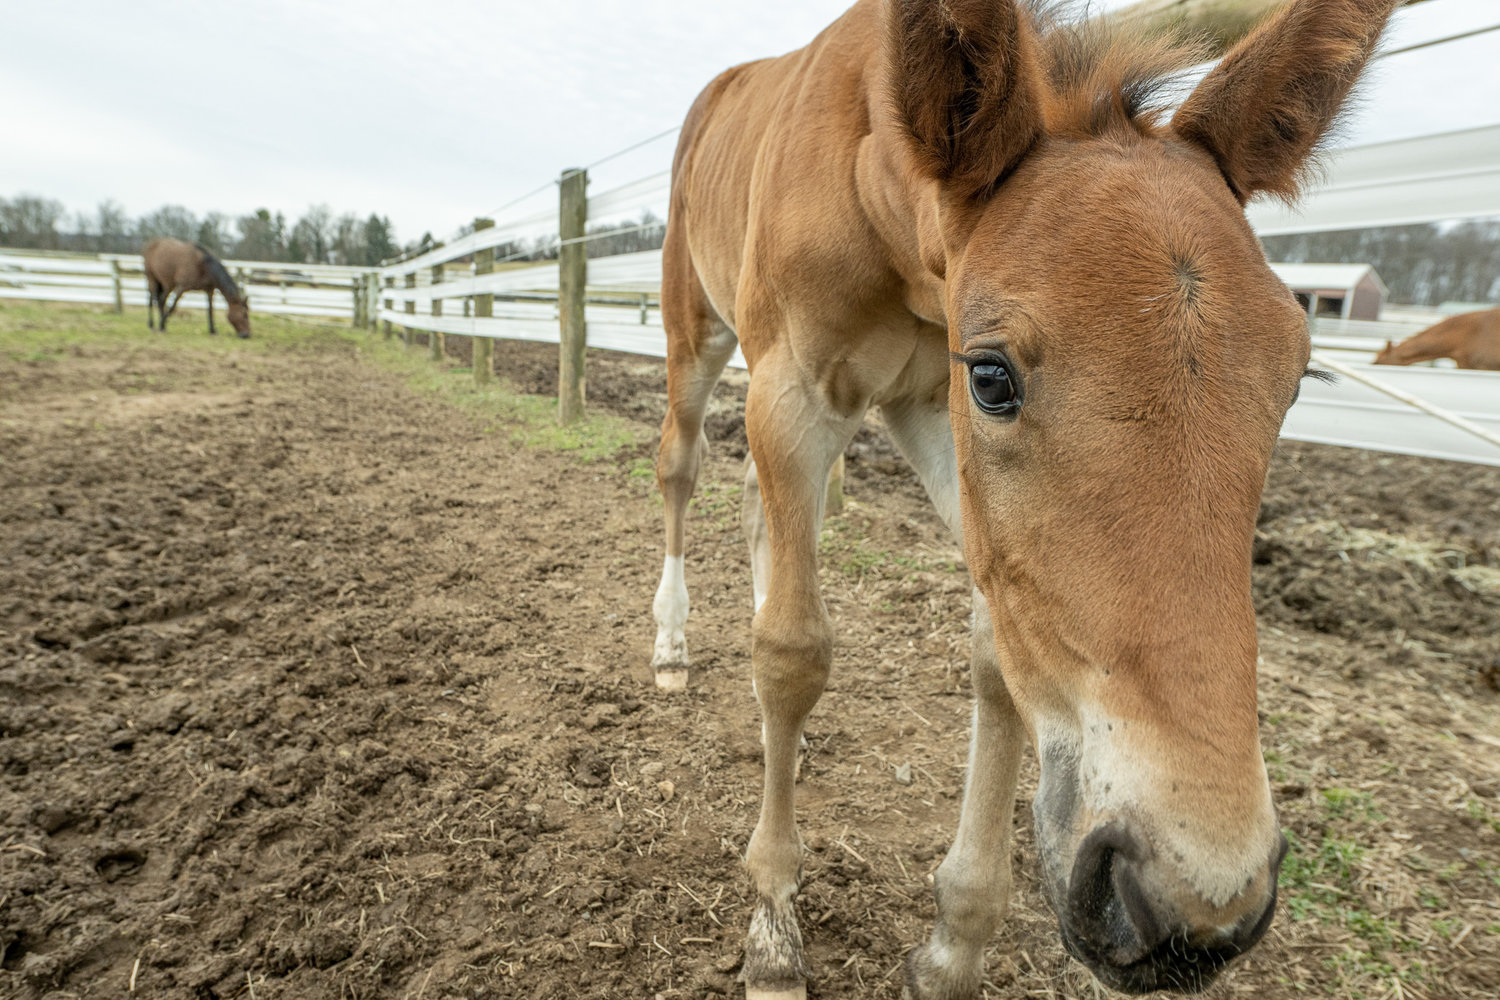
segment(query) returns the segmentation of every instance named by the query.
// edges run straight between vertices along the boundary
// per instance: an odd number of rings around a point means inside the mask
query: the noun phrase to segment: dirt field
[[[661,362],[599,354],[590,359],[590,402],[608,414],[579,438],[549,430],[550,402],[471,390],[458,357],[445,370],[381,342],[259,317],[254,341],[210,340],[190,312],[169,336],[147,338],[139,316],[0,305],[0,998],[692,998],[734,994],[748,890],[739,860],[755,818],[760,753],[748,675],[749,575],[737,522],[743,430],[732,384],[709,422],[715,448],[689,530],[690,642],[699,670],[685,696],[658,695],[648,673],[661,511],[649,468],[664,398]],[[1500,470],[1287,444],[1274,465],[1256,549],[1264,744],[1291,852],[1275,929],[1215,992],[1264,998],[1496,997],[1500,980]],[[930,882],[956,821],[967,725],[966,584],[959,554],[882,438],[863,433],[850,450],[849,507],[825,527],[823,582],[840,633],[833,684],[812,720],[799,797],[808,854],[800,907],[819,998],[898,997],[900,958],[931,926]],[[990,997],[1095,997],[1104,993],[1063,952],[1037,886],[1029,810],[1017,815],[1017,899],[989,960]],[[548,392],[555,348],[500,344],[496,366],[526,392]]]

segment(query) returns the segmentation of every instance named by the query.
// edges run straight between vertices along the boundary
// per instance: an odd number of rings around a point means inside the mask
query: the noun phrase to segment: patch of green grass
[[[1326,834],[1316,849],[1302,843],[1292,831],[1284,831],[1290,846],[1280,874],[1279,884],[1293,918],[1342,926],[1354,935],[1344,952],[1329,961],[1343,974],[1414,977],[1421,979],[1421,963],[1405,963],[1399,971],[1383,957],[1389,952],[1410,952],[1419,945],[1402,932],[1399,922],[1372,912],[1357,888],[1358,872],[1366,852],[1359,843]]]
[[[853,523],[845,516],[831,516],[825,520],[820,536],[820,557],[830,566],[851,580],[858,580],[870,574],[898,578],[920,571],[957,570],[956,566],[951,559],[931,560],[870,545],[862,529]]]
[[[206,334],[206,312],[183,307],[172,317],[166,333],[146,329],[146,309],[129,306],[121,315],[98,306],[6,301],[0,305],[0,358],[16,361],[37,360],[113,347],[180,349],[236,355],[269,352],[313,355],[328,350],[355,352],[376,365],[403,376],[409,387],[463,410],[488,431],[505,434],[522,446],[571,453],[587,463],[608,458],[646,438],[643,431],[628,421],[595,413],[568,427],[557,426],[555,398],[519,394],[501,378],[485,388],[475,387],[468,369],[447,368],[429,361],[425,349],[408,348],[398,339],[385,339],[339,321],[325,322],[255,313],[252,305],[252,337],[244,341],[235,336],[222,314],[217,314],[218,336]],[[154,384],[144,381],[129,388],[152,389]]]
[[[720,531],[738,531],[743,497],[743,485],[739,482],[720,482],[700,479],[698,489],[689,504],[691,516],[708,520]],[[650,474],[654,478],[654,466]]]
[[[1363,819],[1377,822],[1385,818],[1376,807],[1372,793],[1336,787],[1322,790],[1325,809],[1330,817],[1337,818]]]
[[[1355,868],[1364,858],[1364,849],[1356,842],[1325,835],[1321,845],[1312,852],[1290,831],[1284,831],[1289,843],[1289,850],[1280,873],[1279,886],[1292,892],[1289,901],[1295,916],[1302,916],[1297,912],[1299,905],[1306,913],[1311,907],[1335,904],[1348,895]]]
[[[399,340],[360,336],[355,338],[360,353],[382,367],[401,375],[412,390],[434,397],[470,414],[489,432],[506,433],[513,442],[523,447],[571,453],[583,462],[595,462],[613,457],[621,450],[644,440],[645,434],[630,422],[605,414],[589,413],[581,420],[564,427],[557,423],[557,397],[528,395],[517,392],[507,380],[498,376],[487,386],[476,386],[470,374],[429,361],[425,349],[408,348]]]
[[[235,336],[221,310],[216,310],[217,336],[208,335],[206,313],[185,303],[172,317],[165,333],[147,329],[144,307],[128,307],[119,315],[107,308],[89,305],[5,300],[0,306],[0,357],[15,361],[48,359],[98,346],[169,346],[227,353],[281,349],[304,351],[355,339],[355,332],[344,324],[312,322],[287,317],[255,314],[252,307],[252,337],[245,341]]]
[[[1491,816],[1488,807],[1478,799],[1470,797],[1465,803],[1466,811],[1471,818],[1488,827],[1496,833],[1500,833],[1500,817]]]

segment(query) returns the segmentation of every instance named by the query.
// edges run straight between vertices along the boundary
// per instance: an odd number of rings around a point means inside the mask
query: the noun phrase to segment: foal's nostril
[[[1145,957],[1167,937],[1145,898],[1135,870],[1139,852],[1136,843],[1127,831],[1117,826],[1098,828],[1085,839],[1076,858],[1068,893],[1068,904],[1074,928],[1106,961],[1119,966],[1129,965]]]

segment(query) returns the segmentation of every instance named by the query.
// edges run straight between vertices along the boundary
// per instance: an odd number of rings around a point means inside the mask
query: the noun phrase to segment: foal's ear
[[[891,94],[899,120],[923,169],[963,196],[973,196],[993,186],[1016,165],[1037,140],[1042,126],[1040,67],[1033,51],[1030,25],[1013,0],[891,0],[889,27]]]
[[[1243,203],[1260,191],[1291,199],[1296,195],[1319,142],[1326,137],[1376,45],[1386,21],[1400,0],[1295,0],[1238,44],[1197,87],[1173,118],[1172,127],[1180,135],[1212,152],[1236,196]]]

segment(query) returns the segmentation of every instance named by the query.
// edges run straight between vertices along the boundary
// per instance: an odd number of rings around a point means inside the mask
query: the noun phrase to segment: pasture
[[[166,335],[147,332],[142,311],[5,304],[0,325],[0,997],[213,998],[701,997],[733,994],[753,894],[739,861],[755,819],[762,756],[749,675],[750,575],[740,530],[743,376],[727,375],[707,420],[713,450],[688,522],[695,674],[685,694],[658,693],[649,670],[662,511],[650,469],[666,394],[661,361],[593,351],[585,425],[555,429],[556,347],[497,341],[497,388],[473,388],[465,337],[450,337],[446,362],[365,333],[257,315],[253,340],[206,336],[203,313],[183,307]],[[1495,997],[1500,978],[1500,469],[1283,442],[1273,465],[1255,542],[1262,738],[1282,826],[1291,840],[1274,928],[1213,993],[1267,998]],[[811,718],[798,792],[808,852],[799,907],[818,998],[899,997],[902,955],[923,938],[934,914],[929,882],[956,824],[968,732],[968,584],[958,549],[878,428],[866,427],[848,451],[847,505],[823,526],[820,575],[837,634],[832,684]],[[1036,764],[1028,753],[1016,823],[1016,899],[989,958],[987,997],[1103,996],[1064,951],[1038,885],[1029,809]]]

